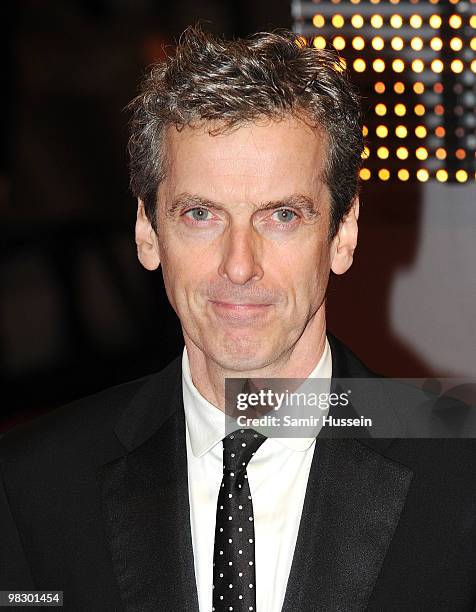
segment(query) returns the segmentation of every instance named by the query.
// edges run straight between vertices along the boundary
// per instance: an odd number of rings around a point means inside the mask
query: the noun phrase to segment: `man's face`
[[[314,342],[324,323],[324,299],[333,257],[338,249],[338,237],[330,244],[328,239],[330,195],[322,176],[328,150],[326,138],[296,119],[290,118],[279,122],[269,120],[243,126],[222,135],[209,135],[209,126],[202,128],[169,129],[166,142],[167,176],[160,186],[158,196],[158,237],[154,247],[162,267],[168,298],[180,319],[186,342],[191,343],[207,357],[225,369],[239,372],[255,371],[285,359],[299,342]]]

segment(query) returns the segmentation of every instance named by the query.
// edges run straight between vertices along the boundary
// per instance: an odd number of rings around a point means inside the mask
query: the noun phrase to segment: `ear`
[[[331,253],[331,270],[336,274],[342,274],[346,272],[352,264],[354,251],[357,245],[358,233],[359,198],[356,196],[348,213],[341,222],[339,229],[332,242]]]
[[[137,247],[137,255],[140,262],[146,269],[151,271],[157,269],[160,263],[160,259],[157,236],[145,212],[144,205],[141,199],[138,199],[138,203],[137,216],[135,228],[135,239]]]

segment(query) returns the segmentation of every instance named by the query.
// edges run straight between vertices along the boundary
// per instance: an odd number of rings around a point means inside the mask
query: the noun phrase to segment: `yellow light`
[[[435,157],[436,155],[437,159],[442,160],[446,159],[447,154],[445,149],[440,147],[441,148],[437,148],[435,152]]]
[[[386,181],[390,178],[390,174],[389,170],[383,168],[378,171],[378,175],[379,177],[382,181]]]
[[[431,48],[435,51],[440,51],[442,48],[443,44],[442,39],[438,37],[435,37],[431,39],[430,44]]]
[[[461,50],[463,45],[462,42],[461,38],[455,37],[451,39],[450,44],[451,49],[455,51],[459,51]]]
[[[398,28],[402,27],[403,21],[401,16],[397,14],[395,14],[390,17],[390,25],[394,28],[398,29]]]
[[[441,17],[438,15],[431,15],[429,19],[429,23],[430,25],[433,29],[437,29],[441,27],[442,21]]]
[[[388,133],[388,128],[384,125],[378,125],[376,128],[376,133],[378,137],[383,138],[387,137]]]
[[[456,172],[455,177],[458,182],[466,182],[468,178],[468,175],[466,171],[461,169]]]
[[[395,93],[400,94],[404,93],[405,89],[405,85],[401,82],[396,82],[394,85],[394,89]]]
[[[361,0],[350,0],[351,2],[351,4],[359,4]]]
[[[362,129],[362,133],[365,138],[368,134],[368,127],[365,125],[363,125]]]
[[[424,182],[428,181],[429,177],[429,174],[427,170],[425,169],[419,169],[416,174],[417,178],[420,182]]]
[[[354,38],[353,37],[352,44],[353,48],[357,50],[360,50],[364,49],[365,45],[365,41],[362,36],[358,36]]]
[[[425,90],[425,88],[424,84],[420,82],[416,82],[413,86],[413,89],[416,94],[423,94]]]
[[[436,179],[440,182],[446,182],[448,178],[448,173],[447,171],[443,169],[439,169],[436,173]]]
[[[470,25],[472,28],[476,28],[476,15],[474,15],[470,17],[470,22],[469,20]]]
[[[342,50],[345,48],[346,44],[345,40],[344,38],[340,36],[336,36],[333,40],[333,46],[338,50]]]
[[[460,28],[462,24],[462,20],[460,16],[458,15],[455,14],[451,15],[449,19],[449,26],[455,29]]]
[[[316,28],[322,28],[325,24],[325,20],[324,16],[320,14],[315,14],[312,20],[313,24]]]
[[[331,21],[333,26],[338,29],[343,27],[345,22],[343,16],[338,14],[333,16]]]
[[[415,135],[419,138],[425,138],[427,134],[427,130],[424,126],[420,125],[418,125],[415,129]]]
[[[397,116],[404,116],[406,113],[406,108],[404,104],[399,103],[395,105],[394,110],[394,111]]]
[[[415,73],[419,73],[423,72],[424,68],[424,63],[422,60],[418,59],[417,59],[412,62],[412,69]]]
[[[476,60],[473,60],[471,63],[471,71],[475,73],[476,73]]]
[[[414,113],[418,116],[423,116],[425,113],[425,107],[421,104],[416,104],[414,108]]]
[[[399,59],[395,59],[392,63],[392,67],[395,72],[400,73],[404,71],[405,67],[403,60]]]
[[[362,16],[358,14],[356,14],[351,17],[351,23],[354,28],[358,29],[362,28],[364,24],[364,20]]]
[[[375,83],[374,88],[377,93],[382,94],[385,92],[385,84],[382,82],[379,81]]]
[[[431,61],[431,67],[432,71],[436,73],[440,73],[443,71],[444,67],[444,65],[442,61],[438,59]]]
[[[418,147],[415,152],[417,159],[422,160],[422,161],[427,159],[428,155],[428,152],[426,148],[422,147]]]
[[[451,70],[455,73],[460,73],[463,71],[464,67],[464,65],[462,61],[458,59],[456,59],[451,62]]]
[[[399,169],[397,174],[400,181],[406,181],[408,180],[410,175],[409,174],[408,170],[404,169]]]
[[[472,50],[476,50],[476,37],[473,37],[470,42],[470,46]]]
[[[388,159],[389,155],[389,151],[388,148],[382,146],[377,149],[377,156],[381,159]]]
[[[396,153],[397,157],[401,160],[404,160],[408,158],[408,149],[405,147],[398,147],[396,151]]]
[[[360,58],[357,58],[353,63],[353,67],[356,73],[357,72],[364,72],[366,68],[366,64],[364,60]]]
[[[376,14],[371,16],[370,22],[373,28],[378,29],[382,27],[383,25],[383,19],[381,15]]]
[[[373,67],[374,71],[380,73],[384,71],[385,69],[385,62],[381,59],[375,59],[373,63]]]
[[[378,36],[372,39],[372,46],[375,50],[380,51],[384,48],[384,41],[382,37]]]
[[[387,112],[387,109],[385,105],[381,103],[380,103],[375,106],[375,113],[379,116],[385,116]]]
[[[403,49],[404,43],[404,42],[402,38],[397,36],[398,37],[393,37],[391,40],[391,46],[393,49],[398,51]]]
[[[361,168],[359,175],[362,180],[369,180],[371,176],[371,173],[369,169],[367,168]]]
[[[423,47],[423,42],[421,38],[419,37],[415,37],[411,39],[410,44],[413,50],[418,51],[420,51]]]
[[[416,29],[421,27],[423,22],[423,21],[420,15],[414,14],[415,15],[411,15],[409,22],[411,26],[411,27]]]
[[[400,125],[396,127],[395,132],[396,136],[400,138],[404,138],[406,137],[408,132],[406,127],[402,125]]]
[[[326,40],[324,37],[320,36],[316,36],[313,41],[313,44],[315,48],[320,49],[324,49],[326,46]]]
[[[361,158],[364,159],[368,159],[370,155],[370,152],[367,146],[365,146],[361,154]]]

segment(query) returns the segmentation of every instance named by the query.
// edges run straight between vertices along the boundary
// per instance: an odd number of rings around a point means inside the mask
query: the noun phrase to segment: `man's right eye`
[[[207,215],[211,215],[210,211],[204,208],[196,207],[185,212],[184,215],[188,217],[197,222],[210,220],[210,217]]]

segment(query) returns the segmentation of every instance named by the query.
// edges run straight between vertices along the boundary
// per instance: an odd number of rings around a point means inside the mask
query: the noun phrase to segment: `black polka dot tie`
[[[223,477],[218,496],[215,535],[213,573],[213,612],[251,612],[256,611],[255,557],[255,541],[253,508],[251,494],[246,471],[249,461],[266,437],[251,429],[242,429],[234,432],[223,439]]]

